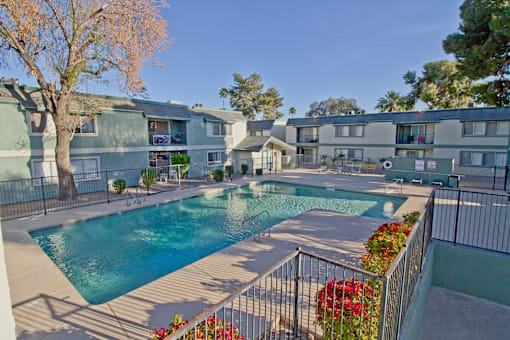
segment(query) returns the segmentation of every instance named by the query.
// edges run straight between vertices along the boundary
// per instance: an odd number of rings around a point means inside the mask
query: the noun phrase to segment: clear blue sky
[[[252,1],[169,0],[170,8],[164,11],[164,17],[168,20],[170,35],[176,42],[158,57],[164,64],[163,68],[144,67],[144,77],[150,99],[162,101],[173,99],[190,105],[199,102],[208,107],[218,108],[222,106],[218,92],[221,87],[229,87],[232,83],[232,74],[237,71],[246,76],[255,71],[261,75],[266,86],[275,86],[284,98],[283,112],[287,113],[290,106],[297,107],[298,116],[303,115],[312,101],[341,96],[356,98],[361,106],[369,112],[373,112],[376,100],[390,89],[404,93],[408,91],[401,77],[408,70],[420,71],[423,64],[430,61],[453,58],[442,51],[442,41],[448,34],[457,30],[459,23],[459,8],[463,0],[390,0],[380,1],[368,0],[348,1],[344,0],[316,1],[293,0],[275,1],[258,0]],[[123,95],[113,86],[90,85],[88,91],[102,94]],[[20,69],[3,70],[3,75],[18,77],[25,83],[35,85],[34,81],[27,78]]]

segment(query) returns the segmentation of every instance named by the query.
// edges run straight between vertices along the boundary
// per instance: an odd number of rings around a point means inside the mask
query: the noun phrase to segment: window
[[[95,135],[96,133],[96,122],[95,118],[89,118],[85,116],[80,116],[80,121],[78,126],[75,130],[75,134],[80,135]]]
[[[231,136],[232,134],[232,124],[222,123],[208,123],[207,126],[207,135],[210,136]]]
[[[250,132],[250,136],[263,136],[263,130],[253,130],[251,131]]]
[[[79,159],[71,159],[71,166],[75,181],[98,179],[99,177],[99,158],[81,158]],[[37,160],[32,163],[33,170],[32,177],[36,178],[41,177],[45,178],[44,184],[58,184],[58,174],[55,160]],[[36,182],[33,184],[37,184],[40,182]]]
[[[335,136],[338,137],[362,137],[364,134],[364,126],[362,125],[353,125],[347,126],[349,125],[346,125],[342,126],[336,126],[335,129]]]
[[[507,121],[499,121],[497,122],[487,122],[487,136],[505,136],[509,135],[509,122]]]
[[[80,181],[78,180],[82,180],[99,179],[99,158],[84,158],[82,159],[71,159],[71,165],[75,180]]]
[[[210,166],[222,164],[225,154],[224,152],[219,151],[217,152],[208,152],[208,165]]]
[[[397,149],[396,151],[396,155],[400,157],[415,158],[424,158],[425,154],[425,150],[413,150],[415,149],[410,150],[404,149]]]
[[[37,178],[44,177],[44,184],[58,184],[58,175],[57,171],[56,162],[53,160],[49,161],[39,160],[32,162],[32,166],[33,170],[32,175],[33,178]],[[35,181],[33,185],[40,185],[40,181]]]
[[[56,133],[56,128],[54,123],[53,118],[50,113],[45,112],[29,111],[28,114],[28,119],[30,123],[30,133],[35,135],[42,134],[46,134],[50,135]]]
[[[465,151],[461,151],[460,160],[461,165],[466,166],[506,166],[506,153],[486,152],[479,152]]]
[[[337,158],[341,156],[342,154],[344,159],[355,160],[363,160],[363,149],[342,148],[336,148],[335,151],[335,157]]]
[[[510,134],[510,122],[506,121],[498,121],[496,122],[467,122],[463,123],[463,136],[507,136]]]

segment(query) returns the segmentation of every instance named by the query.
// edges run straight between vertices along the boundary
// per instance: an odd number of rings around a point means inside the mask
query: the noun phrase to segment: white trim
[[[153,146],[131,147],[118,147],[96,148],[71,148],[70,153],[73,155],[94,154],[103,153],[115,153],[138,152],[161,151],[184,151],[207,150],[216,150],[220,149],[224,151],[228,150],[226,146],[210,145],[171,145],[169,146]],[[0,150],[0,158],[24,157],[43,156],[54,156],[55,152],[54,149],[35,149],[31,150]]]

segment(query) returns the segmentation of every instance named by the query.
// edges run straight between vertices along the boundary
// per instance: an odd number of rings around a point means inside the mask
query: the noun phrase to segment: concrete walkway
[[[126,294],[107,303],[95,306],[89,305],[54,264],[30,237],[28,231],[100,216],[131,209],[125,206],[125,202],[110,203],[57,212],[46,216],[38,216],[5,222],[3,229],[7,268],[18,335],[20,339],[54,339],[68,337],[80,339],[103,338],[126,339],[145,339],[148,335],[148,329],[167,325],[173,314],[180,313],[189,318],[216,303],[275,263],[298,246],[324,256],[356,265],[364,251],[363,246],[371,231],[385,221],[318,210],[309,211],[293,219],[286,220],[274,228],[273,237],[260,243],[248,239],[207,257]],[[276,180],[284,182],[375,193],[384,193],[384,187],[387,183],[382,176],[348,176],[321,174],[311,171],[293,171],[271,176],[251,178],[151,196],[146,199],[144,206],[205,194],[259,181]],[[428,187],[404,186],[404,195],[411,196],[395,214],[395,218],[413,210],[422,210],[430,191]]]
[[[510,307],[498,304],[443,288],[436,286],[431,286],[429,293],[423,322],[420,337],[421,340],[483,340],[508,339],[510,335]]]

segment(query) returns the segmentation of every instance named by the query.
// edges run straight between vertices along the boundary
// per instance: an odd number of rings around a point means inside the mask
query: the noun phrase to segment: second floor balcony
[[[434,142],[434,134],[420,133],[416,134],[402,133],[398,133],[397,136],[396,143],[399,144],[433,144]]]
[[[297,142],[300,143],[317,143],[319,142],[319,138],[318,134],[299,134],[297,137]]]
[[[186,134],[184,133],[178,132],[176,133],[169,134],[165,134],[155,133],[149,134],[149,141],[150,145],[156,146],[169,145],[185,145],[186,143]]]

